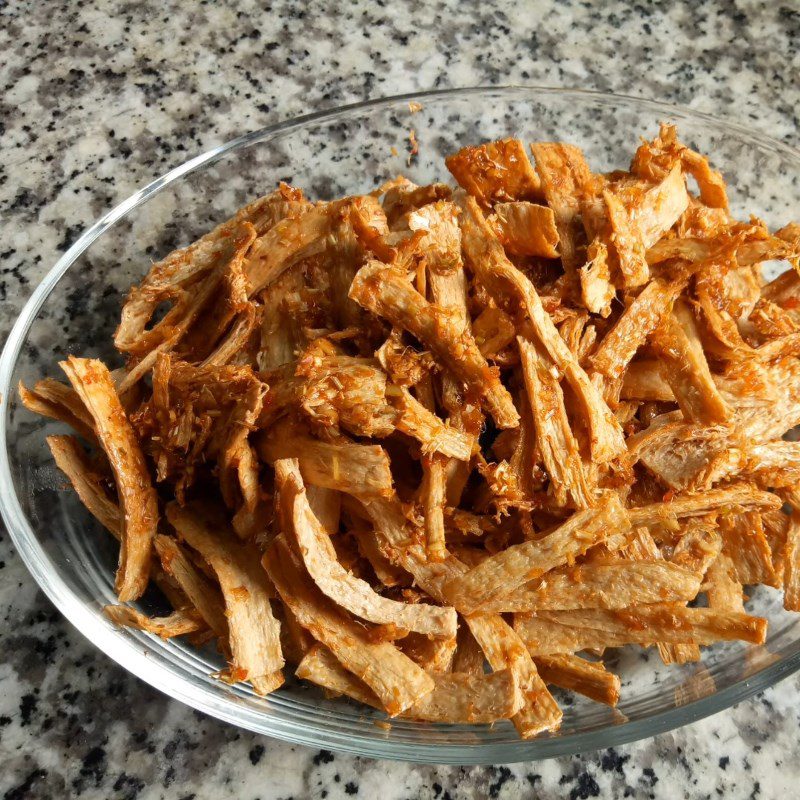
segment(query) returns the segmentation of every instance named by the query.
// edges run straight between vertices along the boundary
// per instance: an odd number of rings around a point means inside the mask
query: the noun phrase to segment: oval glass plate
[[[560,732],[523,742],[508,722],[490,727],[437,725],[396,720],[385,726],[383,716],[345,700],[326,700],[318,690],[292,682],[268,698],[259,698],[245,685],[227,686],[210,676],[223,665],[217,653],[111,625],[100,611],[103,604],[114,601],[113,582],[116,559],[114,543],[85,512],[52,463],[43,436],[60,427],[32,416],[17,404],[16,384],[60,373],[57,362],[69,353],[100,356],[121,365],[110,345],[123,297],[156,257],[193,240],[245,202],[273,189],[280,179],[302,187],[314,200],[367,191],[401,172],[419,184],[448,178],[442,158],[465,144],[511,136],[527,140],[563,140],[582,147],[594,171],[627,166],[641,136],[654,136],[661,119],[677,122],[682,140],[709,155],[728,180],[734,214],[746,218],[755,213],[772,227],[785,224],[800,205],[800,153],[768,137],[692,111],[628,97],[534,87],[508,87],[437,92],[386,99],[307,116],[246,135],[203,154],[158,179],[108,213],[80,237],[37,288],[11,332],[0,361],[0,503],[5,523],[26,566],[54,604],[89,640],[130,671],[172,697],[230,723],[290,741],[370,756],[423,762],[473,764],[535,759],[596,749],[652,735],[696,720],[733,704],[800,668],[800,618],[783,612],[779,593],[769,589],[755,590],[749,607],[770,619],[769,637],[763,647],[727,644],[705,649],[701,664],[664,667],[655,651],[623,649],[609,665],[622,676],[622,699],[615,711],[572,695],[557,695],[565,713]],[[144,597],[142,608],[155,611],[157,599]]]

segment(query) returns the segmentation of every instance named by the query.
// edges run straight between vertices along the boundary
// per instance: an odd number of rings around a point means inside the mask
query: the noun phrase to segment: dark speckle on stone
[[[258,744],[251,748],[249,755],[250,762],[254,765],[257,765],[261,760],[264,754],[265,750],[264,745]]]
[[[334,761],[334,754],[329,751],[325,750],[320,750],[313,758],[314,765],[326,764]]]
[[[572,788],[569,794],[570,800],[587,800],[587,798],[596,797],[600,796],[600,788],[596,780],[587,772],[581,772],[577,777],[577,785]]]

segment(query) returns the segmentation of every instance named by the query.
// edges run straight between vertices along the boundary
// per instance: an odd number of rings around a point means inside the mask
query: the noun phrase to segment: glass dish
[[[273,189],[279,179],[293,183],[319,199],[368,190],[401,172],[420,184],[447,177],[442,158],[465,144],[509,135],[529,140],[566,140],[582,147],[595,171],[627,166],[640,136],[653,136],[661,119],[678,122],[682,139],[711,157],[729,181],[734,214],[760,216],[772,227],[785,224],[800,205],[800,153],[764,135],[692,111],[634,98],[550,88],[510,87],[435,92],[388,99],[315,114],[250,133],[199,156],[159,178],[108,213],[80,237],[37,288],[11,332],[0,361],[0,496],[4,521],[27,568],[54,604],[86,637],[124,667],[172,697],[230,723],[293,742],[372,756],[422,762],[465,764],[512,762],[587,751],[649,736],[702,718],[740,701],[800,669],[800,617],[783,612],[778,591],[755,589],[750,607],[770,619],[769,637],[763,647],[727,644],[705,649],[701,664],[665,668],[654,651],[622,650],[611,665],[623,676],[622,699],[615,711],[579,697],[558,694],[565,713],[560,732],[523,742],[508,722],[490,727],[436,725],[398,720],[382,725],[383,716],[345,700],[326,700],[318,690],[291,682],[269,698],[256,697],[247,685],[228,686],[210,677],[222,664],[216,652],[114,626],[101,613],[102,604],[114,601],[113,580],[116,557],[114,543],[85,512],[52,463],[43,435],[60,427],[33,416],[17,404],[16,382],[60,373],[57,362],[69,353],[101,356],[119,365],[110,345],[121,302],[129,286],[141,278],[150,261],[195,238],[250,199]],[[140,606],[153,611],[157,600],[146,596]]]

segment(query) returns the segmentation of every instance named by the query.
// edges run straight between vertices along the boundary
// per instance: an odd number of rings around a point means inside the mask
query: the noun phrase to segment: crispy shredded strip
[[[522,142],[515,139],[506,139],[477,146],[468,146],[445,160],[446,166],[459,184],[483,204],[488,206],[496,201],[507,201],[522,200],[541,196],[541,187],[539,178],[531,165]]]
[[[394,716],[404,711],[433,690],[434,682],[432,678],[393,645],[383,641],[373,642],[363,628],[338,608],[317,589],[281,534],[271,544],[264,558],[264,565],[284,603],[292,610],[298,621],[318,641],[327,646],[345,668],[363,681],[375,694],[388,713]]]
[[[105,486],[105,476],[92,464],[82,446],[74,436],[47,436],[47,443],[57,466],[69,479],[80,500],[93,516],[118,539],[122,538],[123,520],[117,500],[111,498]]]
[[[508,392],[501,382],[497,370],[490,368],[481,354],[472,336],[456,318],[437,313],[436,307],[426,301],[396,268],[377,262],[368,262],[356,275],[350,288],[350,297],[370,311],[389,320],[418,338],[452,374],[481,399],[499,427],[516,427],[519,417]]]
[[[340,606],[361,618],[377,624],[394,624],[397,628],[445,639],[453,639],[456,634],[457,624],[455,611],[451,608],[441,608],[425,604],[408,604],[388,599],[379,595],[364,581],[352,575],[340,564],[329,537],[310,508],[297,459],[283,459],[275,462],[276,481],[281,504],[286,504],[285,514],[291,521],[291,531],[304,564],[320,591]]]
[[[224,638],[228,636],[228,624],[225,612],[224,600],[218,587],[196,568],[179,543],[171,537],[159,534],[153,541],[164,572],[173,578],[210,629],[218,636]]]
[[[181,507],[173,502],[167,506],[166,515],[179,537],[200,554],[213,570],[223,595],[228,623],[233,675],[250,682],[258,693],[267,693],[274,690],[282,682],[278,677],[284,664],[279,641],[279,625],[270,608],[271,587],[252,548],[239,542],[232,533],[220,525],[218,510],[197,505]]]
[[[600,343],[590,360],[595,371],[608,381],[613,381],[620,377],[638,349],[669,312],[675,299],[682,287],[682,282],[669,284],[654,278],[631,303]]]
[[[614,707],[619,701],[621,681],[619,677],[605,668],[601,662],[594,662],[569,654],[542,655],[534,659],[541,678],[547,683],[582,694],[597,702]]]
[[[511,670],[504,670],[496,673],[475,675],[455,674],[434,676],[435,685],[431,692],[402,713],[400,717],[435,722],[474,724],[479,723],[490,723],[513,716],[521,705],[522,697]],[[341,693],[368,705],[382,709],[382,704],[373,691],[361,680],[344,668],[327,648],[318,644],[306,656],[298,667],[296,675],[333,691]]]
[[[270,431],[257,439],[256,446],[261,457],[269,463],[288,458],[297,458],[305,481],[311,484],[355,495],[386,494],[392,492],[392,477],[386,452],[380,445],[357,444],[343,437],[332,442],[323,442],[310,436],[306,431],[291,424],[274,426]]]
[[[696,493],[689,493],[675,496],[667,502],[651,504],[627,509],[632,526],[654,525],[675,519],[703,516],[716,510],[739,506],[745,508],[776,509],[781,507],[781,500],[772,493],[760,490],[750,484],[743,483]]]
[[[142,595],[148,583],[152,543],[159,517],[156,496],[142,451],[135,434],[121,405],[109,372],[100,361],[71,357],[60,363],[71,384],[93,418],[98,440],[107,457],[113,471],[123,516],[119,566],[115,583],[117,594],[121,602],[133,601]]]
[[[580,509],[594,505],[595,501],[577,441],[571,429],[564,402],[564,395],[558,380],[554,375],[555,367],[549,357],[533,344],[518,336],[518,341],[526,388],[532,412],[537,447],[550,480],[550,487],[557,505],[564,506],[569,503]]]
[[[513,675],[525,699],[522,706],[511,719],[521,737],[529,738],[547,730],[556,730],[561,723],[562,713],[538,672],[532,658],[517,634],[499,615],[478,615],[465,618],[472,634],[484,652],[493,672],[509,670]]]
[[[537,256],[545,258],[558,258],[559,236],[553,211],[550,207],[527,202],[508,202],[494,204],[493,214],[488,221],[509,253],[524,256]]]
[[[554,215],[559,237],[559,251],[565,272],[569,277],[580,266],[578,252],[583,231],[581,216],[582,207],[595,193],[594,180],[580,150],[575,146],[559,143],[538,143],[530,145],[545,198]]]
[[[133,607],[120,605],[105,605],[103,610],[107,617],[117,625],[136,628],[166,639],[197,632],[205,626],[199,615],[178,610],[164,617],[149,617]]]
[[[731,414],[715,383],[703,349],[694,315],[683,301],[677,301],[673,307],[672,313],[666,316],[655,332],[652,343],[660,356],[661,371],[686,420],[710,425],[727,421]]]
[[[21,381],[18,386],[19,396],[24,406],[32,412],[67,424],[88,442],[95,442],[96,438],[93,418],[75,391],[64,384],[51,378],[46,378],[37,382],[32,390],[27,389]]]
[[[514,294],[526,313],[537,339],[566,379],[586,412],[591,435],[591,446],[593,458],[603,463],[619,455],[624,449],[624,439],[619,425],[603,399],[563,340],[534,287],[527,277],[510,262],[472,198],[462,198],[462,213],[461,220],[464,252],[482,284],[494,295],[497,302],[502,303],[509,289]]]
[[[658,560],[654,561],[616,561],[606,564],[599,562],[578,566],[558,568],[507,595],[482,605],[480,609],[497,613],[545,610],[564,610],[584,608],[603,608],[612,609],[632,607],[650,603],[688,601],[694,599],[700,588],[701,574],[673,563]]]
[[[485,560],[464,575],[446,584],[445,594],[461,613],[469,614],[483,609],[484,605],[500,597],[507,596],[523,583],[535,579],[583,554],[591,547],[607,540],[624,536],[629,529],[628,517],[615,494],[608,494],[599,501],[597,507],[574,513],[562,526],[543,538],[512,546]]]
[[[515,629],[534,656],[567,653],[594,648],[617,647],[628,644],[653,645],[656,641],[705,645],[724,640],[739,640],[761,645],[766,638],[767,621],[758,617],[703,608],[690,608],[669,604],[655,604],[622,610],[595,609],[515,614]]]

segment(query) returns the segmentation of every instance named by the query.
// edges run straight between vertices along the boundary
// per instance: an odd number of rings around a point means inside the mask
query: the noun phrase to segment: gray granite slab
[[[264,4],[81,2],[14,2],[0,6],[0,337],[4,337],[32,288],[81,230],[108,208],[172,166],[242,132],[298,114],[367,98],[421,89],[500,83],[534,83],[594,88],[677,102],[744,122],[793,144],[798,144],[800,12],[795,3],[709,2],[414,2],[332,3],[278,1]],[[504,767],[425,767],[374,761],[293,746],[232,728],[167,699],[100,654],[62,619],[31,581],[4,531],[0,531],[0,787],[4,797],[165,798],[394,798],[792,797],[800,780],[797,738],[800,678],[794,677],[729,711],[651,740],[568,758]]]

